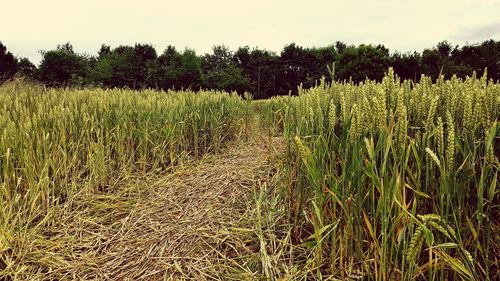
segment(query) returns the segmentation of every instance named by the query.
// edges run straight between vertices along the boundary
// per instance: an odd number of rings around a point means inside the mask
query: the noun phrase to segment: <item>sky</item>
[[[444,39],[455,45],[473,44],[489,39],[500,40],[500,0],[351,0],[303,0],[299,1],[291,0],[217,0],[203,1],[183,0],[179,1],[139,0],[3,0],[0,4],[0,39],[10,52],[19,57],[27,57],[37,65],[41,59],[40,50],[52,50],[59,44],[70,42],[76,52],[95,55],[103,43],[114,47],[139,43],[151,43],[160,54],[170,44],[181,50],[188,47],[200,54],[210,52],[213,45],[224,44],[233,50],[246,45],[280,53],[285,45],[293,42],[304,47],[318,47],[330,45],[337,41],[342,41],[348,44],[383,44],[392,51],[419,51],[434,46]]]

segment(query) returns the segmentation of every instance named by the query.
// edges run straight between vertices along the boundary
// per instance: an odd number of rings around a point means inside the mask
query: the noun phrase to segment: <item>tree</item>
[[[416,52],[410,53],[402,53],[396,52],[390,58],[391,62],[391,66],[393,67],[395,73],[402,79],[406,79],[416,81],[420,78],[421,74],[421,58],[420,54]]]
[[[159,88],[166,89],[188,89],[197,90],[201,87],[202,83],[201,58],[197,56],[194,50],[187,49],[181,54],[172,46],[168,46],[166,50],[157,58],[157,68],[155,74],[155,79]]]
[[[347,46],[344,42],[338,41],[335,44],[335,48],[338,53],[342,53],[346,50]]]
[[[313,64],[309,66],[309,70],[311,79],[311,83],[315,84],[324,77],[327,82],[331,82],[331,75],[328,70],[328,66],[332,66],[332,63],[337,62],[340,56],[336,49],[336,47],[332,45],[325,47],[308,49],[314,55],[314,59]]]
[[[105,57],[107,55],[111,54],[111,47],[108,45],[102,44],[100,50],[98,52],[98,57],[101,58]]]
[[[17,71],[17,60],[12,53],[8,52],[6,47],[0,40],[0,82],[7,80],[14,76],[14,75]]]
[[[247,45],[246,47],[241,47],[235,52],[233,60],[240,69],[247,80],[244,90],[253,94],[255,99],[267,98],[278,94],[278,90],[277,75],[279,67],[279,58],[273,53],[265,50],[261,50],[256,48],[251,51]]]
[[[427,75],[435,79],[437,78],[442,69],[442,59],[439,52],[434,48],[432,49],[425,49],[422,54],[422,68],[423,74]]]
[[[37,70],[35,65],[28,60],[30,59],[25,58],[21,58],[18,63],[17,68],[18,66],[18,73],[19,73],[25,76],[32,77],[33,77],[36,71]]]
[[[85,85],[89,70],[86,57],[74,53],[72,46],[68,43],[60,45],[54,50],[43,52],[42,51],[43,57],[37,76],[40,81],[48,85],[53,86],[80,85]]]
[[[389,50],[382,45],[375,46],[362,44],[357,47],[353,46],[347,47],[344,51],[340,53],[337,76],[340,79],[351,79],[357,83],[367,79],[381,81],[390,64],[389,54]]]
[[[181,56],[173,46],[168,46],[165,50],[162,55],[157,58],[157,68],[155,74],[156,86],[160,88],[164,89],[183,88],[178,82],[179,72],[181,65]]]
[[[129,46],[119,46],[111,51],[108,45],[102,45],[99,54],[95,67],[91,71],[92,80],[96,83],[105,87],[126,87],[136,89],[151,87],[155,87],[155,83],[154,79],[155,75],[157,54],[155,49],[150,45],[146,44],[137,44],[133,47]]]
[[[297,86],[302,83],[305,89],[315,85],[316,79],[320,79],[315,74],[316,69],[315,68],[317,60],[314,51],[298,46],[294,43],[292,43],[284,47],[280,57],[280,66],[281,70],[279,74],[279,79],[280,89],[287,91],[292,91],[292,93],[297,93]],[[284,94],[281,90],[280,92]]]
[[[81,55],[74,52],[73,46],[68,43],[59,46],[54,50],[43,52],[43,60],[38,70],[27,58],[15,58],[0,41],[0,80],[8,79],[17,73],[27,76],[32,76],[49,86],[80,85],[96,85],[104,87],[113,87],[141,89],[148,87],[166,89],[188,89],[197,90],[201,87],[229,91],[250,92],[258,99],[267,98],[276,95],[297,94],[297,85],[302,84],[303,88],[311,88],[324,76],[328,82],[331,77],[327,67],[336,62],[335,79],[360,82],[366,79],[381,80],[390,65],[401,79],[411,79],[416,81],[424,74],[436,79],[441,72],[447,80],[453,75],[463,78],[472,75],[474,71],[481,76],[487,67],[487,77],[498,81],[500,77],[500,42],[488,40],[479,44],[453,47],[449,42],[443,41],[421,53],[415,52],[389,54],[389,50],[383,45],[369,45],[349,46],[342,42],[338,41],[331,45],[319,48],[305,48],[292,43],[285,46],[279,54],[256,48],[240,47],[234,54],[225,46],[214,46],[212,52],[199,57],[193,50],[187,49],[180,53],[171,45],[159,56],[151,44],[136,44],[132,46],[119,46],[113,49],[103,43],[96,56]]]
[[[479,75],[483,75],[484,69],[487,68],[488,77],[497,82],[500,78],[500,42],[496,42],[493,40],[488,40],[476,45],[467,45],[460,48],[455,48],[451,53],[451,59],[454,63],[456,68],[454,70],[456,74],[460,77],[470,76],[474,70]]]
[[[241,68],[238,67],[230,50],[225,45],[213,46],[213,53],[204,55],[202,58],[202,69],[204,76],[204,87],[212,89],[216,89],[228,91],[236,91],[241,94],[243,93],[248,83],[248,79],[243,74]]]
[[[186,49],[181,56],[180,67],[178,73],[178,80],[182,88],[188,88],[194,90],[199,90],[202,84],[203,76],[201,68],[202,62],[200,58],[196,55],[195,51],[190,49]]]
[[[458,68],[455,64],[451,56],[452,52],[455,52],[450,44],[446,41],[442,41],[437,44],[437,46],[430,49],[425,49],[422,54],[422,72],[436,80],[441,73],[447,79],[451,78],[452,75],[455,74],[455,70]],[[459,47],[455,47],[456,50]]]
[[[152,45],[148,44],[136,44],[134,48],[134,60],[139,66],[140,71],[143,75],[139,77],[139,87],[143,88],[148,87],[155,87],[154,74],[156,67],[156,63],[157,55],[156,51]]]

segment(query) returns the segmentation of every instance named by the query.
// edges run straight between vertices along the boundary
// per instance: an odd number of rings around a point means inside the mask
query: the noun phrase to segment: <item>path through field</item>
[[[255,196],[262,185],[269,185],[273,178],[273,159],[284,147],[283,140],[277,137],[269,138],[260,135],[248,140],[233,144],[221,153],[207,156],[200,160],[193,160],[165,175],[152,178],[129,178],[110,185],[107,191],[100,194],[83,194],[75,201],[72,212],[61,222],[59,237],[68,242],[59,252],[63,252],[64,262],[54,269],[50,277],[63,279],[152,280],[188,279],[199,280],[216,280],[227,279],[219,274],[234,267],[251,275],[251,271],[231,259],[238,257],[238,246],[227,242],[229,231],[252,232],[248,227],[254,203]],[[242,247],[254,247],[244,243],[251,243],[242,239]]]

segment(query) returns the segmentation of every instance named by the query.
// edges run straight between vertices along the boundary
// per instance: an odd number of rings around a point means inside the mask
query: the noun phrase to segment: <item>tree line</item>
[[[462,78],[474,74],[482,75],[486,68],[488,77],[496,81],[500,80],[500,41],[488,40],[479,44],[462,46],[453,46],[445,40],[434,47],[426,49],[422,52],[392,53],[383,45],[348,45],[342,42],[319,48],[304,48],[293,43],[285,46],[279,54],[258,48],[240,47],[234,52],[224,45],[214,46],[211,53],[198,56],[192,48],[179,51],[174,46],[168,46],[159,56],[153,46],[149,44],[124,45],[113,48],[107,45],[102,45],[97,55],[77,54],[70,43],[59,45],[56,49],[42,52],[42,60],[38,67],[25,58],[16,58],[0,41],[0,82],[10,79],[16,75],[27,76],[47,86],[78,86],[85,87],[122,88],[187,89],[198,90],[202,88],[252,93],[255,98],[266,98],[277,95],[295,94],[300,83],[306,88],[313,86],[321,77],[332,78],[331,71],[334,63],[336,80],[350,80],[356,83],[369,79],[380,81],[389,67],[393,67],[396,74],[403,79],[418,80],[423,73],[435,79],[441,74],[448,78],[454,75]]]

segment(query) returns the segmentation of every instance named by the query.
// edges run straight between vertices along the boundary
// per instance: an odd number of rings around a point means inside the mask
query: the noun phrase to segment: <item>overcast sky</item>
[[[75,51],[95,55],[103,42],[116,48],[119,44],[150,43],[161,53],[169,44],[181,50],[188,46],[200,54],[210,52],[212,45],[224,44],[234,50],[239,46],[257,47],[278,52],[287,44],[293,42],[306,47],[329,45],[338,40],[355,45],[362,43],[383,44],[392,51],[421,51],[427,47],[435,46],[439,41],[447,40],[453,44],[472,44],[487,39],[500,40],[500,0],[361,0],[355,1],[341,0],[266,0],[205,0],[201,1],[183,0],[178,1],[156,0],[4,0],[0,4],[0,39],[12,53],[20,57],[27,57],[37,64],[42,58],[38,51],[54,49],[57,44],[68,42],[73,44]]]

